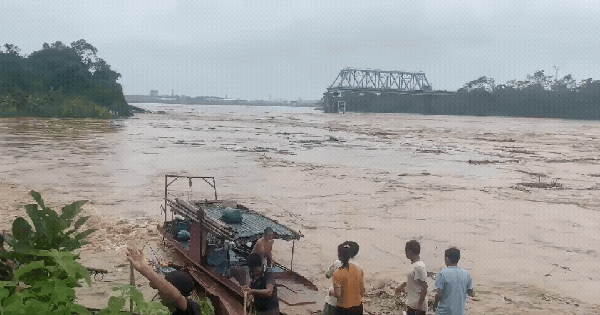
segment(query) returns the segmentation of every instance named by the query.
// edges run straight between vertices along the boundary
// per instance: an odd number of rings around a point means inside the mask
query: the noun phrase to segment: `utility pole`
[[[555,69],[555,82],[557,82],[558,78],[558,71],[560,68],[560,66],[556,66],[556,65],[552,67]]]

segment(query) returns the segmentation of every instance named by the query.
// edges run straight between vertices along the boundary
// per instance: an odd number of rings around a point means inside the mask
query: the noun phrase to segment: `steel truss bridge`
[[[410,94],[414,92],[432,92],[432,89],[427,80],[423,72],[388,71],[367,69],[343,68],[339,73],[333,84],[327,88],[328,93],[334,93],[338,95],[344,92],[356,92],[387,93]]]

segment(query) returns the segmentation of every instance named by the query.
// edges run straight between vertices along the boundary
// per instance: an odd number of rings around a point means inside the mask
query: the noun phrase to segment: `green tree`
[[[19,47],[12,44],[5,43],[4,47],[6,50],[5,54],[11,54],[16,56],[20,56],[21,49]]]
[[[26,57],[20,55],[20,50],[17,46],[10,44],[4,44],[5,52],[0,48],[0,108],[0,117],[15,116],[30,116],[89,117],[108,118],[112,116],[132,116],[132,107],[128,105],[124,98],[122,86],[117,82],[122,75],[111,68],[107,62],[97,56],[98,49],[83,39],[71,43],[70,47],[59,41],[50,44],[44,43],[41,50],[36,51]]]
[[[82,60],[76,50],[66,46],[60,42],[56,42],[49,47],[32,53],[27,59],[30,70],[34,76],[38,77],[48,90],[58,90],[62,88],[64,93],[71,94],[82,94],[91,87],[91,75],[86,64]]]
[[[546,76],[544,72],[544,70],[539,70],[534,73],[534,75],[527,75],[528,80],[531,81],[531,85],[529,87],[533,85],[538,85],[544,89],[547,90],[549,89],[552,83],[552,80],[553,76]],[[536,89],[535,86],[534,89]]]
[[[495,80],[492,78],[488,78],[487,76],[483,76],[475,80],[473,80],[465,84],[462,88],[457,91],[462,92],[472,92],[477,91],[482,92],[484,91],[489,92],[493,92],[495,88]]]
[[[569,75],[566,75],[561,79],[554,82],[551,87],[552,91],[555,91],[563,93],[566,92],[573,91],[577,86],[576,80],[572,78],[572,74],[567,74]]]
[[[88,68],[88,71],[92,69],[93,65],[97,58],[97,54],[98,50],[94,46],[87,42],[83,39],[79,40],[71,43],[71,47],[77,52],[81,59]]]

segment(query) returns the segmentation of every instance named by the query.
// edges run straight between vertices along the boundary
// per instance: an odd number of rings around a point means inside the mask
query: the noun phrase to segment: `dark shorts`
[[[407,315],[426,315],[426,311],[417,310],[410,307],[408,307],[407,310]]]
[[[335,311],[336,307],[331,305],[327,303],[325,303],[324,306],[323,315],[335,315]]]
[[[362,315],[363,313],[363,304],[361,303],[360,305],[348,308],[344,308],[337,306],[335,312],[336,315]]]

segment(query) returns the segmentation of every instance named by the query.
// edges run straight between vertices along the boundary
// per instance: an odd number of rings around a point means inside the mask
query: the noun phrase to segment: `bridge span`
[[[406,98],[399,95],[447,94],[450,92],[434,92],[425,75],[423,72],[391,71],[372,69],[342,68],[337,77],[324,94],[323,101],[325,112],[356,111],[373,111],[371,105],[378,105],[377,102],[383,100],[387,103],[394,102],[394,98],[399,102],[405,102]],[[360,99],[367,94],[368,97]]]

